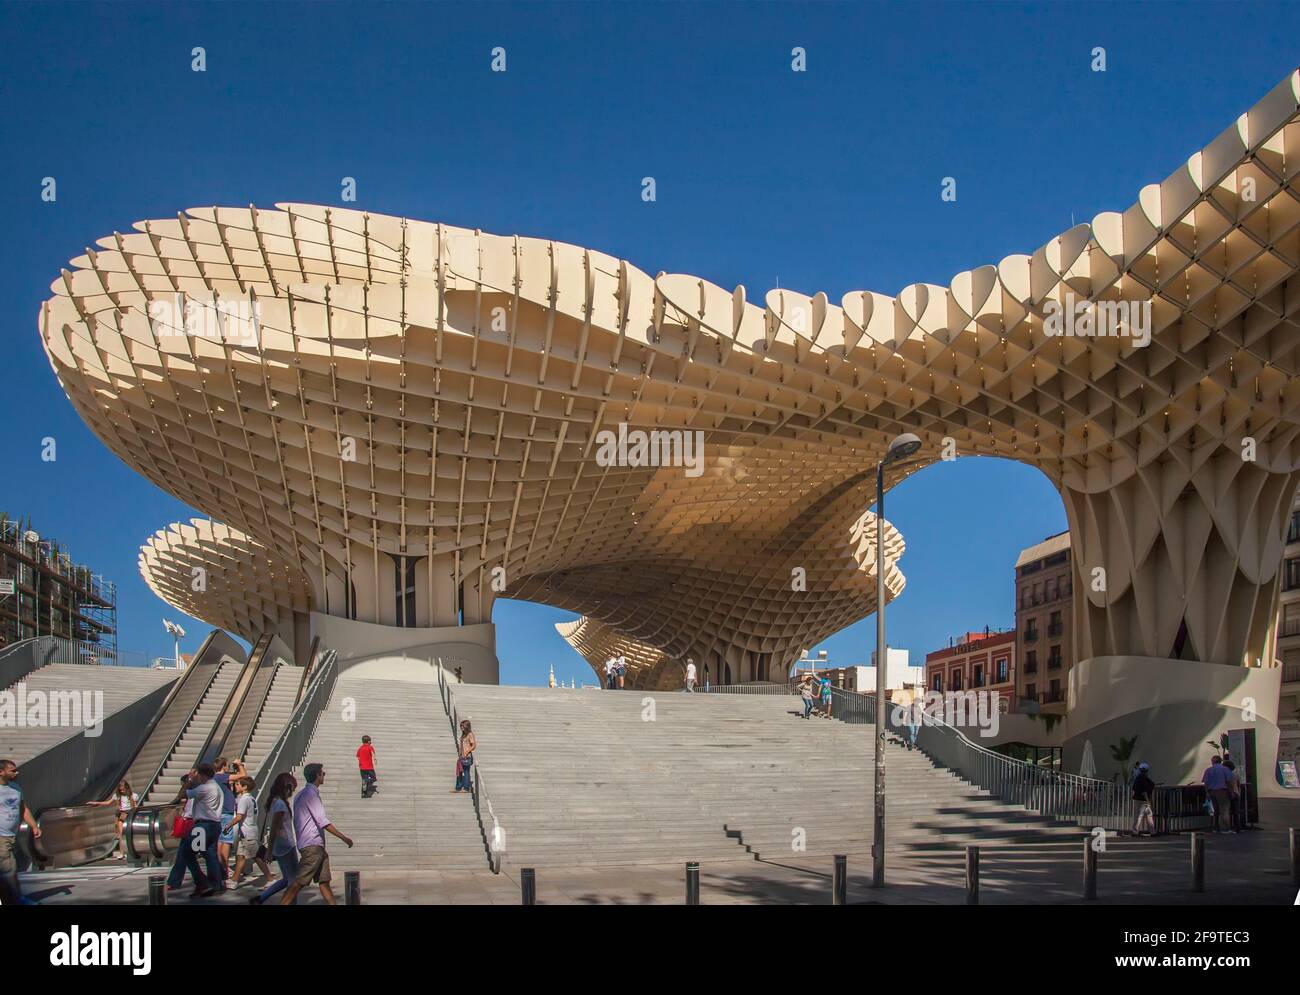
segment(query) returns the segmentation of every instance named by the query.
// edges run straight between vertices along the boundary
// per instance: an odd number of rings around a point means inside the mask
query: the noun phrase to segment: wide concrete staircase
[[[250,772],[257,778],[262,763],[284,729],[294,709],[298,690],[302,680],[303,668],[282,663],[277,669],[255,724],[245,756],[241,758]]]
[[[164,804],[172,801],[180,790],[182,777],[199,762],[200,754],[232,691],[243,664],[228,660],[220,664],[197,708],[167,757],[161,773],[143,800],[144,805]],[[157,769],[158,757],[138,757],[132,767],[132,775],[144,779],[153,770]]]
[[[802,720],[798,699],[786,696],[622,692],[454,685],[451,692],[460,717],[471,719],[479,743],[477,758],[487,794],[505,833],[505,862],[518,867],[704,861],[756,857],[764,859],[869,852],[872,838],[873,784],[872,734],[868,727],[824,720]],[[887,831],[890,845],[919,851],[1031,841],[1080,839],[1082,831],[989,796],[913,751],[891,742],[887,760]]]
[[[76,695],[80,715],[88,702],[83,692],[91,692],[89,716],[94,717],[94,695],[102,694],[103,719],[176,679],[178,672],[141,668],[71,664],[50,664],[28,673],[25,678],[6,689],[14,695],[14,708],[23,712],[25,722],[30,708],[21,708],[23,702],[18,685],[22,684],[29,706],[40,693],[49,706],[57,695]],[[21,765],[61,742],[84,731],[85,725],[53,724],[58,716],[46,711],[43,725],[22,727],[7,722],[0,724],[0,757],[14,760]]]
[[[338,681],[314,731],[304,762],[324,763],[326,775],[321,792],[327,814],[337,828],[356,843],[350,851],[332,837],[326,841],[335,869],[397,870],[488,870],[487,852],[470,796],[454,794],[455,745],[436,683],[342,678]],[[363,735],[369,735],[375,748],[379,790],[369,798],[362,798],[356,753]],[[294,771],[301,785],[303,781],[300,767]]]

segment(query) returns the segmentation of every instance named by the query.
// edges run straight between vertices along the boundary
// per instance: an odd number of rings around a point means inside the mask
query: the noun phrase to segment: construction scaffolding
[[[57,540],[40,536],[32,527],[31,521],[12,518],[0,511],[0,646],[45,634],[69,640],[74,644],[81,663],[117,663],[116,586],[86,566],[73,561],[67,550]]]

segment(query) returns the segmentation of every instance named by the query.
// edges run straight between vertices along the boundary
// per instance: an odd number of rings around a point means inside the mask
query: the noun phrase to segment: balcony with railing
[[[1057,655],[1052,655],[1047,662],[1047,668],[1050,670],[1057,670],[1061,669],[1063,660],[1061,656]]]
[[[1023,635],[1024,642],[1030,643],[1037,642],[1039,638],[1039,634],[1037,629],[1026,629]]]
[[[1049,638],[1061,637],[1064,627],[1062,622],[1055,622],[1050,624],[1047,629],[1047,633]]]
[[[1300,661],[1283,664],[1283,676],[1282,677],[1283,683],[1287,683],[1300,682]]]

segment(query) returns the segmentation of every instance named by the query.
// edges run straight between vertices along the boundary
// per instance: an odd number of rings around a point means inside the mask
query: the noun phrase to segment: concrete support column
[[[1074,569],[1075,659],[1117,655],[1194,660],[1232,665],[1270,665],[1285,528],[1300,475],[1294,471],[1270,472],[1262,463],[1241,459],[1241,450],[1224,444],[1207,457],[1203,452],[1183,452],[1179,458],[1130,470],[1127,476],[1075,474],[1060,487],[1070,527]]]

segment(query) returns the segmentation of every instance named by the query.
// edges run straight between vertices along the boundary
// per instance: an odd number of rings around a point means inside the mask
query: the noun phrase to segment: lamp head
[[[891,441],[887,455],[883,461],[883,465],[888,465],[906,460],[918,451],[922,445],[922,440],[913,433],[905,433],[898,436]]]

